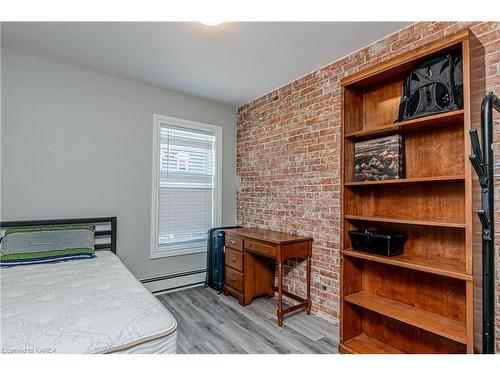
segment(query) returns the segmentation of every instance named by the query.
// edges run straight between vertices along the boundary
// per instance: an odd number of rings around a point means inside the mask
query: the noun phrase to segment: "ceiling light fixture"
[[[198,21],[201,23],[206,26],[213,27],[217,26],[225,22],[215,19],[207,19],[205,20]]]

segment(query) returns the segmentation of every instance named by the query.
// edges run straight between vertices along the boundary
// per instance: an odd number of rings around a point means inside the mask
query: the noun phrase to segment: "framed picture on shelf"
[[[355,143],[355,182],[381,180],[397,179],[404,178],[405,169],[404,166],[404,137],[400,134]]]

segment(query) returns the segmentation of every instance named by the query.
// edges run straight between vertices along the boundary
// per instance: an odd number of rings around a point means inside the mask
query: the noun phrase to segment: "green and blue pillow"
[[[94,239],[95,233],[95,225],[74,225],[72,226],[54,226],[10,229],[6,230],[0,246],[0,266],[7,267],[21,265],[50,263],[78,259],[86,259],[95,257]]]

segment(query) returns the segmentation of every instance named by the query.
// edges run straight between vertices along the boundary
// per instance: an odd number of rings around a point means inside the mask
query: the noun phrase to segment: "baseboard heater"
[[[192,287],[204,284],[206,277],[206,269],[198,269],[200,270],[195,270],[178,273],[142,279],[140,281],[149,291],[156,294],[160,294],[172,292],[176,290]]]

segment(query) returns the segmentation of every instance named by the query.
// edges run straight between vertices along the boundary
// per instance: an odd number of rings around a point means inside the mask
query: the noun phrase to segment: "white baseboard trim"
[[[197,270],[195,271],[191,271],[178,274],[162,276],[158,277],[140,280],[148,290],[156,295],[163,294],[194,287],[204,284],[206,277],[206,270]]]
[[[198,287],[202,287],[204,284],[204,282],[200,282],[202,283],[197,283],[190,285],[184,286],[177,288],[162,290],[155,292],[151,292],[154,294],[152,295],[158,296],[171,293],[194,288]]]

